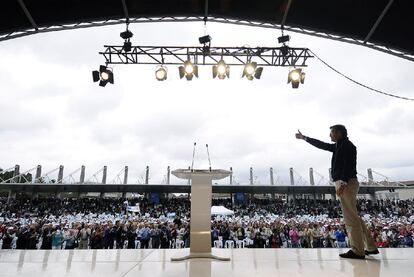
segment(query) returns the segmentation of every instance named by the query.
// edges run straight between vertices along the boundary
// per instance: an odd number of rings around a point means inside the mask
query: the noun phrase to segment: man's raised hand
[[[304,139],[305,136],[300,132],[300,130],[297,131],[299,132],[295,134],[295,137],[298,139]]]

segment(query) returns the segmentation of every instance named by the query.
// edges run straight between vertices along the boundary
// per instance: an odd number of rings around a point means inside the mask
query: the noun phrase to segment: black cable
[[[378,90],[361,83],[353,79],[342,73],[333,67],[323,60],[313,52],[314,51],[309,50],[316,58],[329,68],[340,75],[354,83],[365,88],[377,93],[379,93],[387,96],[396,98],[409,101],[414,101],[414,99],[412,98],[404,97]]]

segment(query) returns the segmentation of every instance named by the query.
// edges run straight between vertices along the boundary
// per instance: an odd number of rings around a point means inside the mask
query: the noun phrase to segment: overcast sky
[[[261,80],[250,81],[241,78],[242,67],[231,67],[231,79],[225,80],[212,79],[210,66],[200,67],[200,78],[190,82],[178,79],[178,68],[170,66],[167,82],[157,82],[154,77],[154,66],[118,65],[114,67],[115,84],[103,88],[92,82],[91,72],[105,61],[99,54],[105,44],[123,44],[118,34],[125,29],[122,25],[41,34],[0,42],[0,167],[6,169],[20,163],[22,172],[41,164],[44,173],[65,164],[65,176],[85,164],[87,178],[107,164],[109,181],[127,164],[130,169],[130,184],[142,180],[146,165],[150,165],[150,183],[163,183],[168,165],[173,169],[188,167],[191,163],[193,142],[198,142],[195,168],[209,167],[204,145],[208,142],[213,168],[234,168],[235,182],[248,183],[250,166],[254,168],[255,183],[269,184],[269,168],[273,167],[282,182],[287,182],[290,166],[307,181],[309,166],[327,178],[331,153],[322,151],[294,138],[297,129],[309,136],[329,141],[329,126],[340,123],[347,126],[350,138],[358,148],[358,172],[365,175],[368,167],[395,180],[414,180],[414,103],[391,98],[373,93],[350,82],[329,69],[316,59],[309,60],[305,84],[295,91],[286,82],[289,68],[265,68]],[[408,97],[414,98],[412,78],[414,63],[364,47],[292,33],[291,47],[307,47],[336,68],[359,81],[376,88]],[[150,23],[131,25],[133,45],[198,45],[198,37],[204,34],[203,23]],[[213,37],[212,46],[278,46],[277,41],[280,31],[253,27],[208,23],[207,32]]]

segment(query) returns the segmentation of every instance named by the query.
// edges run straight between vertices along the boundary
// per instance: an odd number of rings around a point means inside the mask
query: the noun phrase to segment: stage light
[[[184,62],[183,66],[180,66],[179,69],[179,75],[181,80],[184,76],[185,76],[188,81],[192,80],[192,79],[195,75],[198,79],[198,66],[194,65],[190,60],[188,60]]]
[[[246,64],[243,70],[243,74],[242,77],[246,77],[250,81],[254,79],[254,78],[259,79],[260,79],[263,69],[263,67],[257,67],[257,63],[255,62],[250,62]]]
[[[230,67],[223,61],[225,60],[221,60],[217,63],[218,64],[213,66],[213,78],[215,78],[217,77],[222,80],[222,79],[229,78],[230,71]]]
[[[109,78],[109,74],[107,72],[104,72],[100,73],[100,78],[105,81],[107,81]]]
[[[163,81],[167,79],[167,68],[163,66],[160,66],[157,70],[156,68],[155,75],[157,80],[159,81]]]
[[[108,82],[112,84],[114,84],[114,78],[113,74],[112,69],[109,68],[103,65],[102,64],[99,68],[99,71],[92,71],[92,75],[94,83],[99,81],[99,86],[105,87]]]
[[[186,66],[185,64],[185,73],[188,74],[192,74],[194,71],[194,65],[190,63],[189,62]]]
[[[285,43],[289,41],[290,40],[290,36],[288,35],[283,35],[279,37],[278,38],[278,42],[281,43]]]
[[[302,70],[300,67],[289,72],[288,77],[288,83],[290,83],[292,84],[292,88],[298,88],[300,83],[303,84],[305,79],[305,72],[302,72]]]
[[[199,37],[199,40],[200,44],[205,44],[210,43],[212,38],[208,35],[204,35],[206,36]]]

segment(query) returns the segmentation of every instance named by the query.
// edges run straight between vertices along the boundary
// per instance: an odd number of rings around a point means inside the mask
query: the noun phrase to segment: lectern
[[[211,211],[212,189],[212,180],[218,180],[230,176],[231,172],[226,170],[203,170],[179,169],[171,172],[175,177],[191,180],[191,210],[190,233],[190,254],[186,256],[177,258],[171,258],[172,261],[180,261],[193,258],[207,258],[225,261],[229,261],[229,258],[212,255],[211,248]]]

